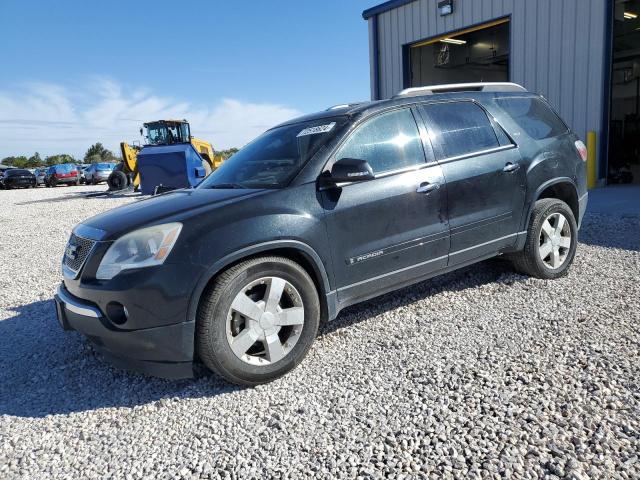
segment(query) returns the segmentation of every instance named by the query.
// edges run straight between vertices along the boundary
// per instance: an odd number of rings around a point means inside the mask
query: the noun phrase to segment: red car
[[[75,185],[80,185],[80,174],[76,165],[72,164],[61,164],[49,167],[46,172],[44,182],[46,187],[54,187],[60,184]]]

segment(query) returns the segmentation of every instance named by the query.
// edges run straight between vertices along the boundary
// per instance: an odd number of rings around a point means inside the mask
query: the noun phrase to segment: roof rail
[[[351,103],[346,103],[334,105],[326,109],[326,111],[336,110],[339,109],[346,108],[359,105],[364,103],[366,102],[353,102]]]
[[[509,82],[479,82],[477,83],[471,83],[449,84],[407,88],[399,92],[395,97],[427,95],[431,95],[435,93],[441,93],[465,91],[505,92],[516,92],[527,91],[524,87],[518,84]]]

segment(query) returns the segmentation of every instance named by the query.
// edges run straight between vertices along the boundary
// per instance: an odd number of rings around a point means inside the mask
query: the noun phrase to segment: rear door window
[[[564,123],[557,115],[542,99],[533,97],[505,97],[496,99],[497,104],[523,129],[526,134],[535,139],[539,140],[557,136],[565,133],[569,130]]]
[[[425,163],[425,156],[416,122],[410,109],[404,108],[381,114],[362,123],[339,149],[335,155],[335,159],[350,158],[365,160],[370,164],[374,174],[388,172]]]
[[[470,154],[493,148],[501,147],[492,124],[484,110],[474,103],[469,101],[463,102],[454,102],[427,104],[420,107],[435,138],[435,143],[440,145],[443,157],[447,158]]]

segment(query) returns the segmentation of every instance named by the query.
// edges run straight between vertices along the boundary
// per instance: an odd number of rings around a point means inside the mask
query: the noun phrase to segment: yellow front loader
[[[142,147],[135,145],[131,145],[126,142],[121,142],[122,163],[118,165],[108,180],[110,190],[121,190],[131,186],[136,192],[144,182],[138,167],[138,154],[147,147],[162,146],[190,143],[201,158],[201,163],[207,175],[220,166],[223,161],[223,157],[215,154],[211,143],[191,136],[189,123],[185,120],[160,120],[143,124],[147,132],[146,137],[147,143]],[[171,179],[167,179],[164,184],[169,184]],[[141,135],[144,129],[140,129]]]

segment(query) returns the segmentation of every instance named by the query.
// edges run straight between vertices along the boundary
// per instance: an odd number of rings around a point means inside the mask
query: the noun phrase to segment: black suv
[[[587,204],[585,172],[586,148],[543,99],[513,84],[477,84],[457,87],[406,90],[390,100],[338,106],[273,127],[238,152],[195,188],[176,191],[100,214],[74,227],[62,263],[64,280],[56,296],[57,316],[63,328],[82,331],[104,355],[116,364],[152,374],[173,378],[191,376],[195,358],[233,382],[251,385],[271,381],[295,367],[310,349],[320,322],[334,319],[344,307],[497,255],[506,254],[520,271],[548,280],[565,274],[575,256],[579,224]]]

